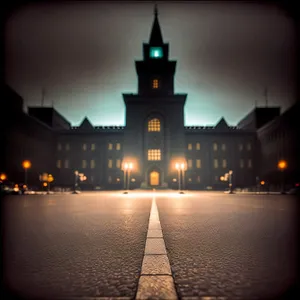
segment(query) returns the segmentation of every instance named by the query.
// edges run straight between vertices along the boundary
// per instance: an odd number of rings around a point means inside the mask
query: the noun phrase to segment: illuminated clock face
[[[151,47],[150,50],[150,57],[152,58],[159,59],[157,58],[162,58],[163,56],[163,52],[161,47]]]

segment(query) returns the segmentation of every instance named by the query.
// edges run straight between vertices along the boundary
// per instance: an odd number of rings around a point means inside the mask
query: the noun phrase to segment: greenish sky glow
[[[42,88],[46,88],[45,105],[53,105],[74,125],[78,125],[86,115],[94,125],[123,125],[125,115],[122,93],[137,93],[137,82],[134,61],[142,59],[142,43],[148,41],[153,20],[153,4],[149,2],[138,3],[130,2],[107,3],[80,2],[71,4],[33,5],[16,12],[6,25],[6,82],[24,98],[26,105],[32,106],[41,104]],[[292,21],[276,7],[268,5],[238,3],[204,2],[165,2],[158,5],[160,23],[164,41],[170,43],[170,60],[177,60],[177,68],[175,80],[175,91],[188,93],[185,115],[185,125],[214,125],[223,115],[230,125],[234,125],[257,104],[265,105],[264,88],[268,87],[269,105],[280,105],[285,111],[295,100],[295,35]]]

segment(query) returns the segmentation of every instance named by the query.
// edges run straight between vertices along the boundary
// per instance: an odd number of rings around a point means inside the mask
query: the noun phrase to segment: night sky
[[[134,60],[142,60],[142,42],[148,42],[153,20],[153,2],[79,3],[30,5],[14,13],[7,23],[6,32],[6,82],[24,98],[26,106],[33,106],[41,104],[43,86],[46,91],[44,104],[48,106],[52,105],[76,127],[86,115],[94,125],[124,125],[125,109],[121,93],[137,93],[137,82]],[[164,41],[170,43],[170,60],[177,60],[177,70],[175,80],[175,92],[188,94],[187,102],[185,107],[186,125],[214,125],[223,115],[230,125],[234,125],[247,113],[254,108],[255,102],[260,106],[265,105],[264,88],[268,87],[269,105],[280,105],[285,111],[295,100],[295,35],[293,21],[275,6],[243,3],[199,2],[170,2],[164,3],[159,2],[158,6],[160,23]]]

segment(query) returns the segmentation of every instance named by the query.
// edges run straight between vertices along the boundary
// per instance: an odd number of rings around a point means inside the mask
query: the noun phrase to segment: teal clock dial
[[[158,58],[162,58],[163,56],[163,52],[161,47],[151,47],[150,50],[150,57],[153,58],[157,59]]]

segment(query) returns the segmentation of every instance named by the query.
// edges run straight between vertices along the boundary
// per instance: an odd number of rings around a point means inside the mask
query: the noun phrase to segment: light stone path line
[[[155,196],[152,199],[152,204],[150,216],[144,256],[141,273],[139,280],[136,298],[138,300],[154,299],[161,300],[163,299],[168,300],[176,300],[178,299],[176,291],[169,261],[167,254],[160,223],[158,210],[157,208]]]

